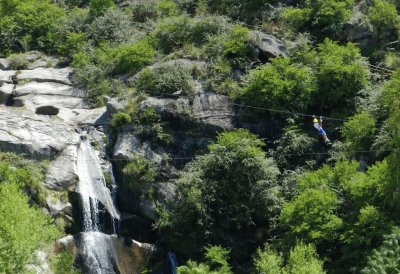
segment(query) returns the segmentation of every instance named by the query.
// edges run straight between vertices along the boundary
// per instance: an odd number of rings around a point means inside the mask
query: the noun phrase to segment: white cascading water
[[[109,238],[100,232],[99,217],[99,203],[101,203],[109,213],[113,219],[119,220],[119,213],[115,206],[109,190],[106,186],[106,182],[102,171],[99,159],[86,137],[81,142],[78,152],[77,161],[77,169],[79,178],[78,191],[81,195],[84,221],[83,222],[84,233],[82,233],[83,259],[85,264],[88,268],[87,273],[92,274],[108,274],[115,273],[115,266],[117,263],[117,256],[113,245]]]

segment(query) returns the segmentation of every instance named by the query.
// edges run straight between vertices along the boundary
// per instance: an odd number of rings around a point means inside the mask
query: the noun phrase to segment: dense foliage
[[[161,217],[157,224],[159,228],[167,232],[169,242],[176,248],[188,254],[197,255],[202,246],[209,244],[223,244],[231,249],[231,256],[236,259],[248,256],[255,247],[254,242],[263,241],[276,226],[276,220],[282,201],[279,187],[276,180],[279,172],[272,158],[267,158],[261,148],[263,143],[253,135],[244,130],[238,130],[228,133],[224,133],[219,136],[217,142],[209,146],[210,153],[199,157],[188,165],[185,171],[177,182],[182,197],[171,212],[162,211]]]
[[[0,169],[0,268],[0,272],[7,273],[24,273],[28,263],[34,263],[37,249],[44,247],[61,234],[51,218],[44,213],[42,209],[30,205],[29,197],[22,191],[33,191],[33,196],[40,197],[38,184],[43,177],[43,170],[41,166],[25,160],[11,154],[1,154]]]
[[[58,55],[63,64],[74,68],[73,83],[87,92],[87,101],[92,107],[104,106],[104,95],[120,98],[125,104],[125,110],[119,109],[110,119],[112,141],[120,131],[129,131],[150,144],[149,149],[162,146],[162,151],[174,152],[174,142],[192,134],[176,125],[170,131],[171,117],[160,112],[176,111],[187,120],[194,122],[193,114],[185,108],[192,106],[199,86],[205,91],[227,95],[234,103],[235,123],[259,134],[255,135],[243,129],[220,133],[204,154],[189,160],[182,172],[171,175],[170,182],[175,183],[179,192],[173,205],[167,208],[159,207],[155,227],[162,243],[176,252],[182,264],[178,273],[371,273],[398,272],[398,247],[400,196],[400,65],[399,20],[400,0],[303,0],[299,1],[255,0],[150,0],[124,1],[99,0],[2,0],[0,7],[0,55],[10,57],[12,69],[25,69],[29,64],[24,53],[32,49]],[[0,272],[20,273],[38,248],[57,234],[51,220],[31,204],[43,205],[45,193],[42,183],[45,164],[35,165],[7,153],[0,156]],[[132,161],[122,162],[123,183],[134,192],[140,192],[152,183],[167,178],[146,156],[132,155]],[[328,116],[323,125],[333,142],[332,148],[321,146],[311,122],[311,114]],[[255,39],[255,31],[276,35],[287,49],[287,54],[260,56],[265,48],[279,51],[272,38]],[[52,260],[56,269],[69,268],[72,260],[69,254],[62,254]],[[167,102],[165,106],[157,107],[141,103],[148,95]]]

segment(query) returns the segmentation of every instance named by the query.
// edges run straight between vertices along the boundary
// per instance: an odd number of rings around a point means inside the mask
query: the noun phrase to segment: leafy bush
[[[136,154],[130,162],[125,165],[123,169],[124,179],[123,181],[125,185],[127,185],[132,191],[136,192],[140,191],[144,187],[145,187],[154,182],[157,176],[157,171],[153,163],[142,156],[143,155]]]
[[[152,68],[153,69],[147,68],[141,71],[138,78],[135,82],[135,84],[138,90],[141,91],[158,96],[163,96],[171,94],[181,90],[183,94],[190,94],[193,89],[193,85],[192,72],[187,66],[181,65],[177,63],[168,63]]]
[[[137,72],[152,61],[154,57],[156,52],[146,40],[142,40],[138,42],[128,45],[123,45],[111,51],[110,55],[112,56],[115,63],[114,72],[117,73],[128,73]]]
[[[271,152],[279,167],[286,169],[294,169],[297,167],[307,164],[311,164],[307,159],[303,157],[298,157],[300,156],[296,154],[301,154],[308,153],[312,152],[313,145],[315,144],[315,139],[305,134],[300,130],[298,126],[293,125],[289,125],[283,129],[283,133],[280,139],[274,142],[277,146],[275,151]]]
[[[0,23],[0,37],[5,38],[1,43],[3,53],[18,50],[39,49],[48,50],[54,47],[55,42],[55,38],[52,34],[62,18],[65,16],[64,10],[46,0],[41,0],[27,1],[27,0],[11,2],[8,0],[4,3],[2,10],[2,17]]]
[[[130,20],[130,16],[125,12],[118,9],[110,9],[105,11],[103,15],[96,18],[90,25],[87,31],[88,37],[92,39],[97,43],[106,42],[110,42],[116,44],[122,43],[127,41],[131,38],[132,32],[132,25]]]
[[[171,211],[161,211],[161,216],[155,226],[165,232],[168,237],[167,241],[178,251],[187,256],[197,254],[200,248],[208,244],[221,244],[232,248],[232,258],[237,259],[248,258],[254,246],[253,242],[262,241],[274,227],[274,221],[279,211],[281,202],[280,190],[276,183],[276,177],[279,172],[273,161],[266,157],[262,149],[263,142],[246,130],[241,129],[231,132],[226,132],[219,135],[217,142],[210,145],[208,154],[198,157],[186,166],[186,170],[177,181],[181,196]]]
[[[240,26],[236,26],[232,28],[227,40],[224,41],[223,46],[223,52],[224,56],[230,59],[236,59],[238,63],[243,62],[243,59],[247,57],[249,52],[249,43],[250,33],[248,28]]]
[[[89,15],[91,19],[95,19],[96,18],[103,15],[106,11],[112,8],[116,7],[116,6],[113,1],[114,0],[90,0],[89,3]]]
[[[355,45],[351,43],[341,46],[336,43],[326,39],[318,48],[317,78],[319,91],[314,102],[319,108],[322,111],[337,109],[341,106],[344,108],[354,108],[352,98],[366,85],[367,81],[368,71],[364,63],[364,60],[360,53],[359,49]]]
[[[396,273],[400,271],[400,260],[399,262],[400,254],[400,249],[399,245],[400,239],[400,230],[397,226],[390,234],[385,236],[385,239],[383,243],[379,248],[375,249],[372,253],[368,258],[368,262],[366,266],[361,273],[365,274],[386,273]]]
[[[282,11],[282,18],[293,31],[303,31],[308,30],[319,37],[334,37],[340,34],[340,32],[343,28],[344,24],[350,19],[352,13],[351,11],[354,0],[318,0],[314,1],[310,0],[302,1],[299,8],[290,7]]]
[[[282,273],[283,259],[281,256],[271,249],[270,248],[266,243],[263,249],[258,248],[256,255],[253,260],[256,271],[256,273],[269,274],[278,274]]]
[[[30,206],[28,197],[22,192],[17,184],[12,182],[7,182],[8,178],[2,178],[6,179],[0,185],[0,215],[2,216],[0,220],[0,272],[7,273],[24,273],[27,264],[33,262],[36,251],[45,244],[50,242],[60,235],[60,234],[48,216],[44,214],[43,210]]]
[[[373,140],[375,136],[376,130],[376,122],[374,118],[370,116],[368,112],[364,111],[358,114],[357,114],[344,123],[343,127],[341,131],[342,134],[345,139],[346,144],[348,144],[350,150],[354,151],[357,150],[366,150],[370,149]]]
[[[281,15],[283,21],[291,31],[300,31],[305,28],[305,26],[310,19],[311,14],[312,10],[309,8],[300,8],[288,7],[284,9],[283,8]]]
[[[335,214],[339,205],[339,200],[336,194],[332,191],[328,189],[323,190],[315,189],[310,189],[302,192],[292,201],[283,207],[281,215],[281,222],[284,227],[288,228],[288,236],[291,242],[295,241],[297,239],[301,239],[307,242],[318,244],[325,240],[335,240],[342,225],[342,220]]]
[[[11,153],[0,153],[0,182],[8,182],[16,184],[27,193],[28,193],[35,202],[43,206],[45,202],[45,197],[46,191],[43,185],[44,176],[47,171],[47,167],[46,163],[27,160],[21,157]]]
[[[146,140],[150,140],[153,144],[158,145],[169,145],[172,141],[172,136],[166,132],[161,122],[161,117],[153,107],[143,109],[139,110],[133,118],[135,122],[134,129],[135,133],[137,133],[142,139]]]
[[[209,38],[209,40],[205,46],[205,55],[215,63],[219,64],[226,63],[231,67],[245,69],[248,67],[251,45],[252,44],[249,28],[238,25],[234,25],[222,34],[215,36]]]
[[[73,266],[74,260],[74,256],[70,252],[64,251],[56,255],[51,258],[50,263],[52,271],[56,274],[80,274],[81,272]]]
[[[168,0],[162,0],[156,4],[156,10],[159,18],[174,16],[180,15],[179,14],[180,12],[178,7],[176,3],[174,1]]]
[[[382,236],[390,229],[391,223],[390,219],[397,219],[391,213],[396,206],[393,199],[397,199],[392,183],[397,180],[389,175],[396,173],[390,170],[388,162],[377,163],[369,168],[366,173],[357,171],[358,162],[337,162],[334,167],[324,166],[318,170],[307,174],[298,179],[298,195],[284,205],[281,214],[281,224],[287,230],[284,239],[284,243],[292,243],[297,240],[302,240],[316,245],[321,255],[334,258],[335,265],[330,267],[342,272],[351,267],[361,268],[369,251],[380,243]],[[340,246],[340,250],[333,251],[330,246]],[[383,212],[383,208],[389,208]]]
[[[314,274],[319,274],[326,273],[323,269],[323,262],[318,259],[318,255],[314,246],[310,244],[298,243],[295,247],[290,250],[290,253],[285,266],[283,266],[283,258],[274,251],[272,250],[266,245],[263,250],[259,249],[257,251],[257,255],[254,260],[254,264],[256,269],[256,273],[269,274],[286,274],[284,273],[299,274],[307,273]]]
[[[131,12],[132,12],[134,21],[143,23],[150,19],[156,19],[157,17],[156,5],[158,1],[159,0],[136,0],[138,1],[134,1],[130,2],[128,7]]]
[[[88,9],[80,9],[75,7],[67,12],[67,15],[61,19],[59,24],[55,28],[53,35],[55,39],[54,50],[57,54],[61,54],[69,63],[72,59],[72,56],[80,51],[83,51],[87,43],[87,36],[85,32],[87,28],[88,14]]]
[[[205,256],[205,263],[200,263],[200,264],[190,260],[185,265],[177,267],[177,274],[191,274],[195,273],[210,274],[232,274],[228,261],[229,251],[219,246],[212,246],[205,248],[206,253]]]
[[[264,0],[206,0],[211,12],[214,12],[226,15],[236,20],[240,19],[241,20],[251,21],[259,19],[262,19],[263,12],[265,12],[271,3],[273,4],[279,1],[271,0],[266,1]]]
[[[123,125],[130,124],[132,121],[131,115],[125,112],[118,112],[113,115],[110,122],[111,128],[112,126],[115,130]]]
[[[185,44],[190,43],[201,44],[206,42],[209,36],[220,34],[227,29],[227,20],[223,17],[216,16],[198,17],[192,18],[185,16],[179,16],[177,17],[166,18],[158,23],[152,33],[153,40],[157,48],[161,49],[165,53],[169,53],[184,46]]]
[[[191,19],[184,16],[167,18],[159,22],[156,26],[153,32],[156,47],[160,49],[166,53],[169,53],[176,49],[181,47],[190,40],[191,30]]]
[[[294,63],[288,58],[274,58],[271,63],[250,71],[249,75],[245,81],[245,85],[240,94],[240,98],[245,102],[251,105],[267,107],[301,111],[307,109],[311,102],[316,87],[314,75],[308,67]]]
[[[378,36],[378,38],[384,38],[384,36],[392,40],[394,35],[398,36],[396,32],[394,32],[400,28],[400,18],[396,10],[396,6],[388,1],[380,0],[373,0],[374,5],[368,9],[368,16],[370,21],[374,27],[374,34]]]
[[[26,59],[26,55],[24,54],[13,54],[9,56],[10,63],[9,65],[11,69],[18,70],[25,69],[28,67],[29,63],[30,62]]]

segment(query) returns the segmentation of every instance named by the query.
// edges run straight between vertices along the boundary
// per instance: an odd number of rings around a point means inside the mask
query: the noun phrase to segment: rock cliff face
[[[193,78],[194,87],[193,91],[163,98],[158,96],[148,97],[140,103],[139,110],[154,108],[161,118],[162,122],[168,129],[172,139],[171,143],[161,146],[144,139],[128,125],[117,132],[111,132],[109,126],[109,117],[125,108],[126,102],[118,101],[114,98],[105,98],[107,105],[96,109],[90,109],[85,100],[85,92],[75,87],[71,80],[72,70],[67,67],[59,67],[57,59],[34,52],[25,54],[28,65],[22,70],[13,69],[9,59],[0,59],[0,150],[15,153],[32,159],[49,161],[48,170],[44,184],[50,193],[68,193],[69,201],[50,195],[46,198],[47,210],[54,217],[63,217],[68,223],[72,223],[71,234],[79,231],[79,218],[76,212],[80,206],[77,197],[78,168],[77,164],[78,150],[83,139],[89,138],[96,149],[105,175],[112,183],[114,170],[119,185],[125,163],[134,159],[135,155],[140,155],[155,165],[161,175],[155,182],[134,193],[123,185],[119,186],[116,203],[121,213],[121,219],[119,225],[119,235],[124,235],[124,239],[98,232],[79,233],[62,239],[55,245],[58,252],[64,249],[72,251],[76,255],[76,259],[85,273],[90,273],[90,265],[81,242],[83,238],[101,239],[108,244],[104,252],[92,256],[108,256],[111,261],[97,267],[109,273],[137,273],[142,265],[151,257],[163,257],[162,252],[152,245],[142,244],[131,239],[143,241],[156,241],[157,237],[150,227],[156,218],[156,205],[170,206],[178,196],[178,190],[173,181],[178,175],[179,171],[191,158],[205,150],[218,132],[235,129],[239,117],[232,101],[226,96],[207,91],[198,79]],[[254,51],[255,57],[264,60],[273,57],[287,54],[282,42],[272,36],[254,32],[254,38],[257,42]],[[170,65],[179,64],[179,66],[202,69],[207,65],[203,62],[180,59],[166,62]],[[150,66],[149,69],[154,69],[162,63]],[[83,128],[88,134],[82,134]]]
[[[57,59],[51,58],[54,66],[47,68],[49,58],[35,53],[25,55],[29,64],[25,70],[11,70],[9,60],[1,58],[0,67],[0,150],[15,153],[30,159],[50,161],[44,185],[51,191],[76,193],[77,189],[78,176],[77,161],[77,152],[82,138],[80,133],[83,128],[91,128],[89,134],[100,150],[98,152],[101,159],[106,159],[105,146],[103,140],[108,139],[102,131],[103,126],[107,126],[109,116],[105,107],[90,110],[85,101],[85,93],[71,85],[71,68],[57,68]],[[67,237],[72,239],[77,260],[82,262],[81,267],[86,273],[90,273],[90,265],[82,259],[83,247],[80,240],[84,237],[100,238],[110,244],[104,252],[115,252],[115,261],[117,269],[110,269],[111,273],[137,273],[156,248],[150,245],[95,232],[91,233],[83,233]],[[74,213],[76,205],[51,195],[46,198],[47,210],[53,217],[61,216],[68,222],[80,222],[74,219]],[[102,164],[105,174],[109,173],[111,169],[108,161],[102,160]],[[62,239],[55,247],[60,248],[66,240]],[[94,126],[99,126],[100,131],[94,130]],[[39,271],[37,267],[32,266],[34,271]]]

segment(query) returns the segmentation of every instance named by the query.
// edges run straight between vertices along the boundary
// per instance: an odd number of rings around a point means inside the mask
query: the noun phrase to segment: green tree
[[[364,111],[357,114],[352,117],[347,121],[344,124],[341,131],[346,143],[351,151],[362,150],[367,150],[371,147],[376,131],[376,121],[368,112]]]
[[[305,110],[310,104],[316,87],[314,75],[310,68],[302,65],[293,63],[289,58],[276,58],[271,61],[271,64],[264,65],[251,71],[245,82],[245,85],[240,94],[240,97],[243,101],[252,105],[282,109],[287,110]]]
[[[284,9],[282,15],[283,19],[292,30],[297,31],[310,31],[319,38],[327,37],[335,37],[340,36],[344,25],[351,17],[351,11],[354,1],[352,0],[305,0],[300,2],[300,7],[295,8],[291,7]]]
[[[400,245],[399,247],[400,239],[400,230],[397,226],[390,234],[385,236],[385,240],[381,246],[373,251],[372,254],[368,257],[368,261],[366,266],[361,273],[366,274],[391,273],[400,273]]]
[[[318,259],[318,255],[314,246],[310,244],[306,244],[300,243],[295,246],[290,252],[286,267],[286,273],[295,274],[309,273],[310,274],[321,274],[326,272],[323,269],[323,262]]]
[[[283,273],[283,269],[282,269],[284,262],[283,258],[273,250],[266,244],[262,250],[261,248],[257,249],[257,251],[256,255],[253,260],[256,273],[265,274],[281,274]]]
[[[314,104],[318,106],[319,110],[325,113],[334,109],[338,110],[341,107],[346,109],[354,107],[351,99],[367,84],[368,71],[364,63],[365,62],[357,46],[351,43],[341,46],[327,39],[323,43],[318,46],[318,58],[316,70],[319,93],[314,98]]]
[[[116,6],[113,1],[114,0],[90,0],[89,3],[89,16],[93,19],[103,15],[106,11],[112,8],[116,7]]]
[[[299,157],[299,154],[311,153],[313,150],[313,146],[316,141],[316,139],[307,135],[301,131],[299,126],[290,124],[284,128],[282,136],[276,141],[273,143],[276,145],[276,149],[271,153],[280,168],[285,169],[291,169],[293,170],[297,168],[308,164],[312,164],[312,161],[308,160],[309,159],[303,157]]]
[[[283,258],[274,251],[272,250],[266,245],[263,250],[259,249],[258,248],[257,255],[254,259],[254,264],[256,269],[256,273],[265,274],[301,274],[305,273],[316,274],[321,274],[326,272],[323,269],[323,262],[319,259],[314,245],[310,244],[299,243],[295,247],[291,249],[288,257],[285,264]]]
[[[397,31],[400,26],[400,18],[397,12],[396,6],[389,1],[381,0],[373,0],[373,6],[369,8],[368,12],[368,16],[371,22],[374,27],[374,34],[380,39],[384,38],[391,39],[398,36]]]
[[[155,226],[166,233],[168,242],[178,251],[187,256],[196,254],[201,247],[210,244],[221,244],[231,248],[233,259],[247,257],[252,251],[255,242],[264,239],[275,225],[275,221],[280,209],[281,202],[280,189],[277,185],[276,178],[279,172],[271,158],[266,158],[262,148],[263,142],[245,130],[241,129],[220,134],[217,142],[210,145],[208,154],[198,157],[188,165],[185,171],[176,182],[181,192],[181,198],[171,211],[161,211],[161,216]]]
[[[53,34],[57,26],[65,15],[65,11],[56,5],[46,0],[36,0],[32,1],[6,1],[7,8],[2,12],[6,15],[1,18],[0,25],[0,37],[6,40],[0,42],[2,52],[9,52],[15,50],[42,49],[48,51],[53,48],[55,43]]]
[[[290,202],[284,205],[281,215],[281,222],[284,227],[288,229],[287,236],[292,242],[297,239],[312,243],[319,244],[324,241],[333,241],[337,239],[339,231],[342,225],[343,221],[337,214],[339,206],[339,200],[336,194],[332,190],[326,189],[307,189],[301,193]]]
[[[205,247],[206,254],[205,252],[205,263],[198,263],[190,260],[184,265],[177,268],[177,273],[180,274],[232,274],[231,268],[228,263],[229,255],[229,251],[219,246]]]
[[[111,59],[115,62],[114,73],[128,73],[137,72],[152,61],[156,53],[152,46],[145,40],[142,40],[136,43],[126,45],[122,45],[110,51]]]

